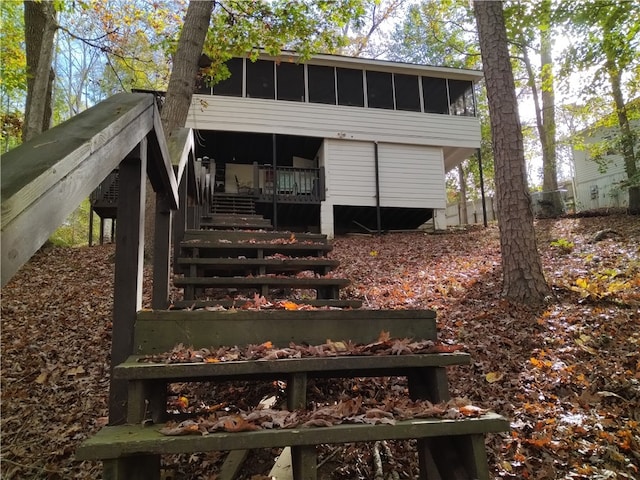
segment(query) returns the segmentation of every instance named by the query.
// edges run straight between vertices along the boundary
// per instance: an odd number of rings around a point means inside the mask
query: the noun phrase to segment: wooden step
[[[203,241],[194,239],[180,242],[180,247],[184,249],[199,249],[202,257],[204,252],[208,256],[231,257],[245,256],[255,258],[261,258],[279,253],[289,256],[322,256],[333,249],[331,244],[315,242],[279,243],[258,242],[254,243],[245,243],[218,241]]]
[[[243,213],[235,209],[232,213],[211,213],[201,216],[200,228],[207,229],[220,229],[224,230],[235,229],[264,229],[269,230],[273,228],[270,220],[267,219],[260,215],[254,214],[253,210]]]
[[[269,230],[273,228],[271,222],[267,220],[263,221],[257,222],[229,221],[231,222],[208,221],[201,221],[200,227],[204,229],[213,229],[228,230],[243,229],[258,230],[262,229]]]
[[[221,276],[246,275],[296,273],[309,270],[322,275],[326,274],[339,265],[339,261],[329,259],[325,257],[280,259],[276,258],[263,259],[241,258],[201,258],[181,257],[176,261],[181,267],[196,266],[200,276],[203,276],[203,272],[210,276]]]
[[[257,290],[263,296],[268,296],[270,289],[289,288],[293,289],[316,290],[318,299],[328,298],[335,299],[339,298],[339,289],[348,286],[351,280],[339,278],[307,278],[285,277],[255,276],[257,277],[191,277],[175,278],[173,283],[177,288],[191,287],[229,289],[250,289]],[[185,294],[185,298],[192,294]]]
[[[138,311],[135,324],[134,354],[153,354],[169,351],[179,342],[197,349],[218,346],[257,344],[270,340],[274,346],[287,346],[291,343],[317,345],[325,343],[327,339],[340,340],[349,340],[355,343],[366,344],[376,341],[383,330],[388,332],[391,337],[435,340],[437,336],[435,312],[428,310],[315,310],[304,311],[266,310],[257,311],[239,310],[217,311],[197,310],[193,311],[177,310]]]
[[[116,459],[124,456],[154,454],[173,454],[210,451],[237,450],[294,446],[376,441],[381,440],[419,439],[441,437],[476,435],[483,435],[490,432],[495,433],[509,430],[509,422],[504,418],[494,413],[488,413],[479,417],[460,419],[428,418],[400,421],[393,425],[344,424],[327,427],[280,429],[267,429],[248,432],[229,433],[225,432],[204,435],[166,436],[158,432],[164,425],[143,426],[139,425],[126,425],[105,427],[97,434],[84,442],[76,452],[76,460]]]
[[[173,302],[172,309],[187,309],[194,310],[213,307],[221,307],[229,309],[241,307],[252,300],[246,299],[223,299],[219,300],[182,300]],[[362,307],[362,301],[353,299],[269,299],[273,303],[279,301],[283,301],[287,300],[293,303],[303,306],[307,305],[312,307],[323,308],[352,309],[357,309]]]
[[[233,201],[223,202],[213,203],[210,208],[210,212],[213,214],[227,214],[250,215],[255,214],[255,204],[252,202],[248,203]]]
[[[202,215],[202,219],[231,220],[235,219],[250,220],[263,220],[264,216],[256,214],[250,214],[242,215],[244,214],[222,213],[206,213]]]
[[[186,231],[182,240],[202,240],[214,242],[221,239],[236,242],[243,242],[254,241],[260,243],[267,243],[270,241],[278,239],[287,240],[293,236],[298,242],[307,242],[328,243],[327,236],[323,234],[305,233],[296,233],[288,231],[227,231],[205,230],[195,230],[191,229]]]
[[[126,362],[115,367],[114,378],[130,380],[151,380],[155,379],[189,381],[200,381],[223,377],[232,377],[238,380],[286,378],[287,374],[300,373],[307,373],[310,378],[341,378],[347,371],[351,377],[405,376],[410,369],[421,369],[431,367],[444,367],[458,365],[469,365],[471,362],[469,353],[456,352],[451,353],[363,356],[314,357],[271,360],[236,361],[212,363],[151,363],[139,362],[141,356],[130,356]]]

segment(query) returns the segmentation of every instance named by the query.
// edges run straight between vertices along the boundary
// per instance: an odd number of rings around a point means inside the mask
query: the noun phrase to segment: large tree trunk
[[[214,5],[214,0],[205,1],[190,1],[186,14],[182,31],[179,40],[177,50],[173,58],[173,65],[164,105],[161,116],[164,130],[167,137],[176,127],[184,127],[195,86],[198,69],[198,61],[201,56],[212,13]]]
[[[52,109],[52,89],[54,77],[52,66],[55,33],[57,28],[56,15],[53,2],[43,1],[24,1],[25,40],[27,71],[27,97],[25,109],[25,120],[23,128],[23,141],[27,141],[50,127]]]
[[[543,190],[549,192],[558,190],[557,173],[556,136],[554,80],[553,71],[551,27],[550,26],[551,0],[543,0],[542,5],[542,19],[540,31],[541,47],[540,53],[541,69],[542,126],[543,130],[541,138],[543,149]]]
[[[557,217],[565,212],[564,203],[558,187],[555,106],[555,96],[552,51],[553,47],[551,25],[551,0],[543,0],[542,5],[542,15],[540,31],[541,47],[540,53],[541,69],[542,129],[541,136],[543,156],[543,199],[546,212],[546,216]]]
[[[549,0],[544,0],[541,5],[540,32],[540,81],[538,89],[538,79],[534,70],[526,45],[523,46],[523,58],[529,79],[535,110],[537,131],[541,146],[543,182],[543,194],[539,210],[541,217],[556,217],[565,212],[562,197],[558,191],[557,174],[555,104],[552,52],[552,44],[550,24],[551,5]]]
[[[161,115],[163,130],[168,138],[176,128],[181,128],[185,125],[195,86],[198,69],[198,61],[202,53],[214,5],[214,0],[201,1],[197,0],[191,0],[189,4],[173,61],[172,70]],[[148,184],[145,214],[145,254],[148,259],[153,255],[153,241],[155,230],[155,195]]]
[[[537,247],[527,183],[522,133],[518,112],[514,81],[510,61],[502,6],[502,2],[475,0],[474,6],[485,76],[491,122],[494,157],[495,178],[503,273],[503,294],[507,299],[528,304],[539,304],[551,293],[543,274]]]

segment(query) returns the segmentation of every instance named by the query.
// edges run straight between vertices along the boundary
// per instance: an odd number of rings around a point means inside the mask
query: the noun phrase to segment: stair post
[[[111,360],[111,368],[123,362],[132,354],[134,327],[137,312],[142,306],[142,290],[144,235],[144,220],[147,154],[147,142],[144,138],[120,164],[120,188],[118,200],[118,228],[116,234],[113,321]],[[127,408],[127,382],[113,379],[111,374],[109,402],[109,425],[123,424],[126,420]]]

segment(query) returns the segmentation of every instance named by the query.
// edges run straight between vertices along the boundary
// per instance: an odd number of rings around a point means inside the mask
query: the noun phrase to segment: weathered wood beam
[[[167,142],[168,151],[175,174],[177,183],[179,185],[186,168],[189,157],[195,153],[194,151],[195,147],[192,128],[181,128],[173,131]]]
[[[143,269],[145,193],[146,185],[145,178],[147,151],[145,138],[119,165],[118,228],[116,234],[116,243],[111,361],[111,369],[125,361],[134,349],[134,327],[137,312],[142,308],[142,291]],[[127,412],[128,387],[126,381],[116,380],[111,376],[109,399],[109,421],[112,426],[126,422]]]
[[[5,285],[17,270],[34,254],[56,229],[120,162],[154,127],[154,114],[155,106],[153,96],[145,94],[117,94],[2,156],[1,163],[2,176],[0,182],[1,212],[1,284]]]
[[[156,194],[156,201],[155,214],[153,272],[152,309],[165,309],[169,306],[170,278],[171,252],[171,241],[173,213],[166,195],[160,194]]]
[[[85,441],[76,452],[76,460],[119,458],[123,456],[150,453],[174,454],[221,450],[240,450],[284,446],[329,444],[384,440],[392,440],[443,437],[495,433],[509,430],[509,422],[504,418],[494,413],[488,413],[479,417],[459,419],[430,418],[399,421],[394,425],[341,424],[328,427],[280,429],[266,429],[248,432],[218,432],[205,435],[165,436],[159,432],[159,426],[146,427],[139,424],[105,427],[96,435]]]
[[[153,106],[153,129],[150,130],[147,138],[149,151],[149,161],[147,165],[147,173],[152,186],[155,192],[163,192],[166,196],[172,209],[178,209],[178,188],[166,139],[163,130],[160,115],[154,103]]]

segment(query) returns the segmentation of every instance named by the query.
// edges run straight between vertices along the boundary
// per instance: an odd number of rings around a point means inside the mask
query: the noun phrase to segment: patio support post
[[[380,194],[380,188],[379,165],[379,154],[378,143],[376,140],[374,143],[375,173],[376,200],[376,210],[377,232],[380,236],[382,232],[381,217]]]

